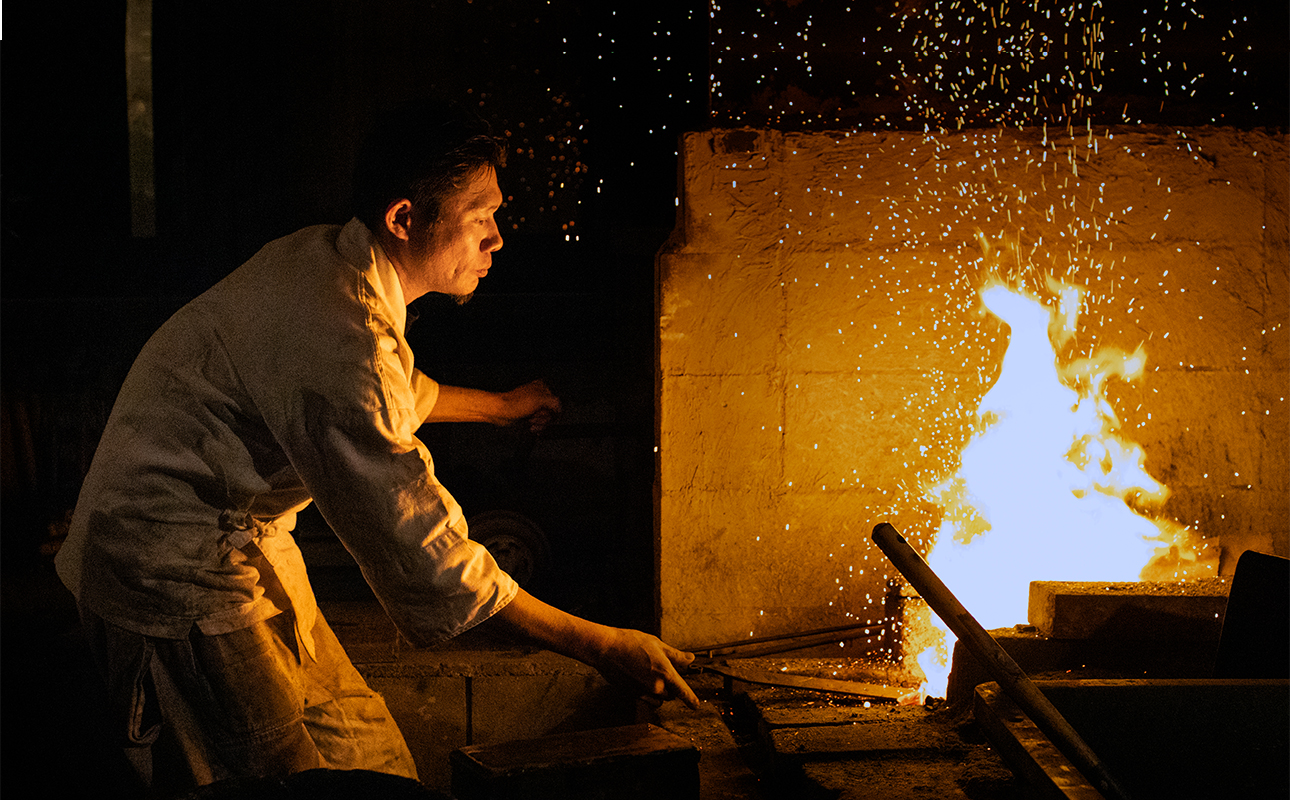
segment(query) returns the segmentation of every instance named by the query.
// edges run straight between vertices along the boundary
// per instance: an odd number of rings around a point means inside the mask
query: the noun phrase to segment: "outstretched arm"
[[[511,637],[536,644],[594,667],[610,682],[656,700],[679,698],[693,709],[698,707],[698,698],[677,672],[693,660],[693,655],[679,650],[646,633],[597,624],[569,614],[536,599],[521,589],[515,599],[484,624],[497,627]]]
[[[540,430],[561,410],[560,400],[539,379],[507,392],[496,393],[482,390],[440,385],[438,389],[438,397],[425,422],[487,422],[497,425],[503,425],[520,420],[528,420],[533,431]]]

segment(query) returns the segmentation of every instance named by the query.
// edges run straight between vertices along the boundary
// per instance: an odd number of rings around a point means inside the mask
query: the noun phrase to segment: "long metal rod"
[[[724,647],[691,650],[697,655],[702,655],[713,659],[728,656],[742,658],[754,658],[793,652],[801,650],[835,644],[842,641],[862,644],[860,655],[864,655],[883,644],[883,639],[881,635],[865,637],[831,635],[800,638],[787,638],[758,645],[731,645]],[[850,655],[857,655],[853,649]]]
[[[898,686],[882,685],[846,680],[837,680],[794,675],[722,661],[718,663],[706,663],[699,665],[698,669],[720,675],[725,678],[746,683],[784,688],[791,688],[871,698],[875,700],[895,701],[912,691]]]
[[[1026,675],[1012,658],[966,609],[896,529],[887,523],[880,523],[873,531],[873,540],[927,603],[973,654],[1008,695],[1104,795],[1111,800],[1128,800],[1128,795],[1107,770],[1103,763],[1069,723]]]
[[[777,642],[782,642],[809,637],[815,638],[824,635],[864,631],[866,635],[849,637],[833,636],[834,640],[846,638],[870,638],[882,635],[885,627],[882,623],[874,624],[854,624],[776,635],[751,638],[707,646],[688,648],[690,652],[714,655],[718,651],[736,651],[752,645]],[[830,639],[826,637],[823,643],[827,643]],[[813,642],[802,647],[813,646]],[[868,634],[871,629],[874,634]]]

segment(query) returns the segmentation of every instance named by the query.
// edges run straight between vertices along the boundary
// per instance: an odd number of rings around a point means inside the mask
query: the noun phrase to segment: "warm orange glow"
[[[1050,281],[1048,303],[993,282],[979,292],[983,306],[1010,326],[1010,340],[999,377],[980,402],[978,433],[962,451],[959,473],[926,491],[946,514],[927,562],[986,629],[1011,626],[1026,621],[1029,582],[1037,580],[1082,581],[1123,581],[1213,575],[1217,558],[1202,558],[1191,548],[1188,531],[1175,523],[1144,515],[1168,497],[1168,490],[1144,470],[1142,448],[1121,438],[1119,421],[1104,391],[1109,381],[1139,379],[1147,359],[1141,346],[1133,354],[1107,348],[1061,365],[1055,351],[1075,330],[1080,290]],[[917,658],[927,678],[924,693],[944,697],[952,635],[933,616],[933,623],[945,633],[945,648],[929,648]]]

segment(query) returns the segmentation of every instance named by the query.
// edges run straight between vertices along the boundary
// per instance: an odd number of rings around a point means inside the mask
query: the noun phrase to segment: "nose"
[[[501,249],[503,245],[503,239],[495,222],[492,222],[489,235],[481,242],[481,249],[487,252],[494,252]]]

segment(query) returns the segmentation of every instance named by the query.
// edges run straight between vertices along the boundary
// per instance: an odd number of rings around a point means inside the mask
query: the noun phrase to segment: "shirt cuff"
[[[439,394],[439,384],[414,367],[411,374],[410,383],[415,399],[415,412],[420,423],[424,424],[437,402]]]

